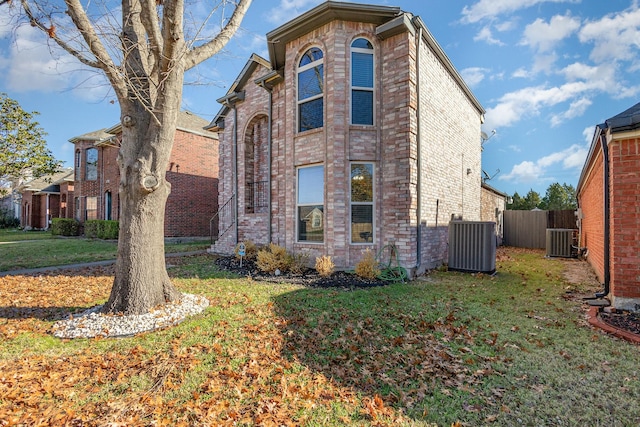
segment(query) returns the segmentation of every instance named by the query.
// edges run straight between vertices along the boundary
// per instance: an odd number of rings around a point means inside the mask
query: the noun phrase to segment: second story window
[[[297,76],[297,81],[298,123],[298,131],[302,132],[323,126],[323,112],[324,108],[323,97],[323,53],[319,48],[313,47],[306,51],[302,57],[299,64]]]
[[[81,154],[80,150],[76,150],[75,153],[75,169],[74,173],[75,175],[74,179],[79,180],[81,179]]]
[[[86,153],[85,180],[97,180],[97,172],[98,150],[95,148],[90,148],[86,150]]]
[[[357,38],[351,45],[351,123],[359,125],[373,125],[374,87],[373,47],[370,41],[363,38]]]

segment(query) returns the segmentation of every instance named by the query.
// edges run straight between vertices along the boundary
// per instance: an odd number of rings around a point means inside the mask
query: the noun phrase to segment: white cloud
[[[520,67],[522,68],[519,68],[512,73],[512,77],[517,78],[528,78],[531,76],[530,72],[526,70],[527,69]]]
[[[463,16],[462,23],[475,23],[484,20],[491,20],[500,15],[513,13],[519,10],[524,9],[543,3],[579,3],[581,0],[481,0],[470,6],[465,6],[461,12]]]
[[[590,145],[593,139],[595,130],[595,124],[594,126],[590,126],[585,128],[582,133],[587,144]]]
[[[580,27],[580,20],[569,15],[557,15],[552,17],[548,23],[539,18],[531,24],[527,25],[524,31],[524,37],[519,44],[530,46],[540,52],[547,52],[553,49],[557,43],[576,32]]]
[[[500,46],[505,44],[500,41],[500,40],[494,38],[491,30],[490,27],[486,26],[480,30],[480,32],[474,37],[474,41],[483,41],[489,44],[494,45],[498,45]]]
[[[574,144],[566,149],[543,157],[535,161],[524,161],[513,166],[512,170],[508,174],[500,175],[499,180],[525,184],[544,181],[552,181],[553,177],[547,176],[551,168],[560,168],[565,171],[572,171],[577,172],[582,168],[588,152],[588,146]]]
[[[464,69],[459,72],[467,84],[471,87],[477,86],[485,78],[486,74],[489,70],[485,68],[477,67],[472,67]]]
[[[592,42],[594,47],[590,55],[591,59],[598,63],[611,60],[613,61],[626,60],[636,61],[640,47],[640,8],[637,1],[630,8],[622,12],[609,14],[598,20],[586,23],[579,32],[579,38],[582,43]]]
[[[40,91],[48,93],[56,92],[71,91],[80,98],[93,101],[105,98],[110,88],[102,74],[85,68],[74,58],[64,52],[54,44],[47,44],[48,40],[38,29],[28,26],[20,26],[15,31],[15,42],[10,45],[7,55],[3,62],[5,86],[15,92]]]
[[[268,9],[268,14],[265,18],[271,23],[278,25],[283,23],[313,7],[325,0],[280,0],[280,4]]]
[[[561,125],[564,122],[569,119],[581,116],[584,114],[588,107],[592,105],[592,101],[586,98],[582,98],[571,103],[569,109],[561,113],[554,115],[551,119],[551,125],[554,127]]]

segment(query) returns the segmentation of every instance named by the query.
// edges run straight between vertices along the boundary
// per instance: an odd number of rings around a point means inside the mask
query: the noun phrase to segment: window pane
[[[312,166],[298,169],[298,204],[318,204],[322,205],[324,202],[324,166]]]
[[[94,148],[86,149],[86,175],[85,180],[97,180],[97,168],[98,150]]]
[[[366,91],[352,90],[352,124],[373,125],[373,91]]]
[[[97,219],[97,197],[87,197],[86,200],[86,208],[85,219],[88,220],[93,220]]]
[[[312,129],[323,127],[323,98],[319,98],[305,103],[299,104],[299,131],[301,132]]]
[[[373,202],[373,164],[351,164],[351,202]]]
[[[311,63],[315,61],[323,58],[323,54],[321,50],[318,48],[312,48],[308,50],[307,50],[300,60],[299,66],[303,66]]]
[[[323,66],[322,64],[299,73],[298,74],[298,100],[300,101],[323,93]]]
[[[364,53],[354,52],[352,54],[352,86],[371,88],[373,87],[373,55]]]
[[[373,240],[373,205],[352,205],[351,218],[351,223],[352,243],[371,243]]]
[[[324,222],[323,205],[317,205],[315,206],[298,206],[298,241],[323,242],[324,230]]]
[[[351,47],[355,48],[372,49],[373,49],[373,47],[369,40],[362,38],[360,38],[353,41]]]

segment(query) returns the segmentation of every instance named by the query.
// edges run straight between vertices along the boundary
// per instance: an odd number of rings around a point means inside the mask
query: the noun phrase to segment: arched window
[[[351,47],[351,123],[361,125],[373,125],[374,89],[374,68],[373,64],[374,52],[371,42],[363,38],[358,38],[352,42]]]
[[[90,148],[86,150],[85,180],[97,180],[97,176],[98,150],[95,148]]]
[[[81,178],[81,152],[78,148],[75,152],[75,168],[74,175],[75,173],[74,179],[76,180],[80,180]]]
[[[313,47],[306,51],[299,62],[297,77],[297,88],[298,94],[297,98],[298,106],[298,131],[302,132],[323,126],[323,112],[324,108],[323,97],[323,53],[319,48]]]

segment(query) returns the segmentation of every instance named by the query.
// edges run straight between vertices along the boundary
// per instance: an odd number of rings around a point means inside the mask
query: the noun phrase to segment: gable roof
[[[637,104],[617,115],[605,121],[605,127],[610,128],[613,133],[623,131],[634,130],[640,128],[640,103]]]
[[[73,168],[67,168],[53,174],[33,179],[19,186],[19,191],[31,191],[37,193],[58,193],[60,190],[60,184],[67,182],[74,182],[74,172]]]
[[[75,143],[81,141],[90,141],[101,142],[108,139],[112,138],[114,136],[110,133],[108,133],[105,129],[101,129],[92,132],[86,133],[82,135],[71,138],[69,142]]]
[[[261,65],[271,71],[271,64],[265,59],[254,53],[250,57],[234,82],[228,90],[225,96],[215,100],[223,106],[210,123],[209,123],[202,128],[210,131],[214,131],[218,129],[219,123],[228,113],[230,109],[230,103],[244,99],[244,94],[242,90],[249,81],[256,68]]]
[[[184,110],[179,113],[177,118],[176,129],[214,139],[218,139],[217,133],[205,132],[202,130],[210,123],[205,119],[189,111]],[[75,143],[82,141],[94,141],[95,145],[110,143],[117,134],[121,132],[121,122],[111,127],[98,130],[71,138],[68,142]]]
[[[334,1],[326,1],[315,7],[266,34],[270,60],[275,71],[284,67],[286,52],[286,44],[334,20],[339,20],[370,23],[381,25],[394,19],[402,13],[399,7],[378,6]]]
[[[217,134],[209,132],[203,132],[204,127],[209,123],[207,120],[187,110],[179,111],[176,124],[176,129],[186,132],[214,139],[218,139]],[[119,123],[105,130],[113,136],[121,132],[123,124]]]
[[[376,34],[383,39],[388,38],[407,31],[413,34],[420,32],[423,41],[431,48],[435,55],[479,112],[484,115],[485,110],[467,85],[442,48],[428,29],[420,17],[403,11],[399,7],[379,6],[328,0],[268,33],[267,39],[270,61],[274,70],[279,71],[284,68],[286,55],[286,43],[296,39],[331,21],[336,20],[370,23],[377,25]]]
[[[630,108],[608,119],[603,123],[596,125],[591,144],[576,187],[576,193],[579,194],[582,190],[583,185],[585,184],[587,175],[591,164],[595,158],[595,154],[599,151],[601,140],[609,132],[612,134],[620,132],[631,131],[640,129],[640,102]]]

